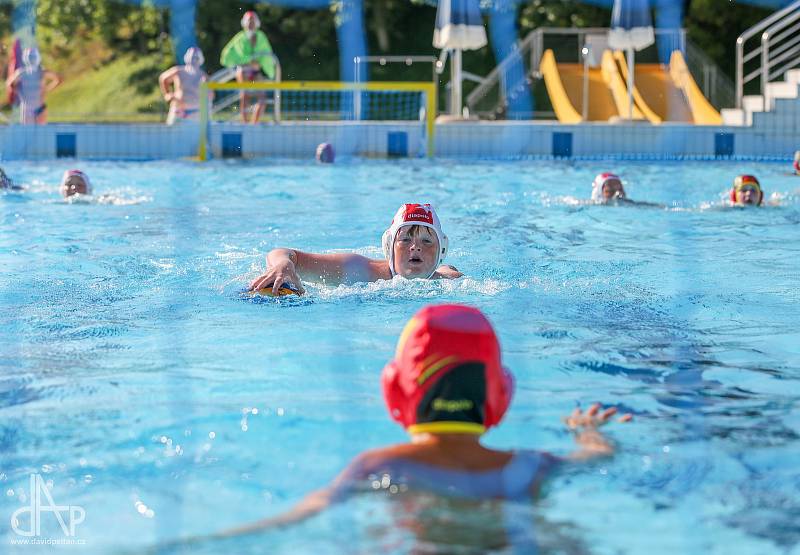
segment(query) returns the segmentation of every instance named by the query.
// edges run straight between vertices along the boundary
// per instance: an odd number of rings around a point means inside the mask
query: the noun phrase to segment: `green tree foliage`
[[[533,29],[540,27],[606,27],[610,24],[611,10],[590,5],[584,5],[572,0],[532,0],[520,5],[519,18],[519,27],[523,36]]]
[[[720,66],[724,73],[733,78],[735,72],[735,46],[737,37],[743,32],[769,15],[772,10],[750,6],[726,0],[690,0],[684,22],[688,37]]]
[[[149,5],[138,6],[125,2],[118,2],[111,0],[38,0],[36,8],[37,28],[37,37],[41,50],[50,52],[57,57],[67,56],[76,49],[81,49],[85,43],[100,41],[114,53],[131,53],[146,54],[169,51],[168,21],[166,11]]]
[[[333,9],[300,10],[271,5],[237,1],[221,2],[217,0],[199,0],[197,10],[197,32],[199,44],[205,54],[207,69],[212,72],[220,67],[219,54],[228,40],[241,30],[240,22],[245,10],[257,11],[262,24],[261,28],[267,35],[275,53],[281,62],[284,79],[338,79],[339,65],[335,23]]]

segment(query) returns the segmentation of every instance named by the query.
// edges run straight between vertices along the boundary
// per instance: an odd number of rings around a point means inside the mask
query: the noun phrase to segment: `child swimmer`
[[[665,208],[661,204],[639,201],[630,200],[627,196],[620,177],[615,174],[608,172],[597,174],[592,185],[592,201],[596,204],[620,204],[633,205],[641,207],[652,207]]]
[[[502,420],[513,395],[513,377],[501,364],[500,346],[491,324],[478,309],[461,305],[434,305],[423,308],[407,323],[399,339],[394,359],[384,368],[381,379],[384,398],[392,418],[401,424],[411,436],[410,442],[375,449],[359,454],[329,486],[311,493],[287,513],[215,535],[216,538],[247,534],[295,523],[310,517],[359,490],[370,475],[389,475],[391,483],[447,495],[479,499],[526,499],[535,497],[551,471],[560,465],[614,455],[614,447],[598,430],[617,413],[614,407],[603,410],[596,404],[585,411],[577,409],[563,421],[574,434],[578,449],[566,458],[535,450],[500,451],[483,446],[480,441],[481,435]],[[630,421],[631,415],[624,415],[619,421]]]
[[[92,195],[92,186],[90,181],[88,175],[80,170],[68,170],[63,174],[60,186],[60,192],[65,199],[76,195]]]
[[[759,206],[762,204],[764,195],[757,178],[751,175],[739,175],[734,180],[733,186],[730,192],[730,202],[732,206],[742,207],[747,206]]]
[[[409,279],[420,278],[430,279],[457,278],[464,275],[452,266],[440,264],[447,254],[448,241],[433,207],[429,204],[404,204],[397,211],[391,225],[383,234],[382,243],[385,260],[372,259],[354,253],[332,254],[319,254],[284,248],[273,249],[267,256],[267,271],[249,284],[249,291],[257,291],[272,288],[274,295],[284,285],[294,287],[301,295],[304,291],[301,277],[319,279],[332,284],[366,281],[390,280],[397,274]]]

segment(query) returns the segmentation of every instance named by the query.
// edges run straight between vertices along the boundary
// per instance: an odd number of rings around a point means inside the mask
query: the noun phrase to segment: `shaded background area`
[[[244,10],[255,9],[284,69],[284,79],[331,80],[352,78],[349,64],[342,60],[344,40],[348,49],[375,55],[423,54],[438,55],[431,44],[436,8],[436,0],[371,0],[329,3],[314,0],[284,0],[272,3],[202,0],[157,0],[153,2],[105,0],[7,0],[0,3],[0,67],[4,67],[12,31],[31,37],[34,29],[46,66],[64,75],[65,84],[48,98],[50,120],[74,117],[111,119],[122,111],[151,120],[160,119],[167,110],[157,90],[157,75],[180,58],[186,46],[196,41],[206,54],[206,68],[210,73],[219,68],[218,54],[226,41],[240,29],[239,22]],[[585,2],[532,0],[527,2],[482,2],[490,43],[482,50],[464,52],[464,69],[485,76],[516,40],[541,26],[585,27],[609,25],[611,0],[589,0]],[[745,3],[722,0],[653,1],[656,25],[673,27],[682,15],[689,39],[705,51],[727,76],[733,75],[735,39],[739,34],[777,8],[787,4],[787,0],[749,0]],[[369,79],[431,80],[430,64],[378,66],[374,64],[369,67]],[[549,109],[544,87],[538,82],[533,89],[537,109]],[[442,100],[448,72],[439,77]],[[475,84],[465,82],[465,96]],[[346,14],[359,14],[360,22]],[[353,25],[344,33],[341,26]]]

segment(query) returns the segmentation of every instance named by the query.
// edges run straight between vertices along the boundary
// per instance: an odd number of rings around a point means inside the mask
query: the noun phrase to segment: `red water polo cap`
[[[432,305],[422,309],[407,323],[399,339],[394,359],[385,366],[382,375],[383,394],[391,416],[411,433],[465,433],[482,434],[489,428],[498,424],[505,414],[513,394],[513,377],[501,364],[500,346],[491,324],[478,309],[462,305]]]

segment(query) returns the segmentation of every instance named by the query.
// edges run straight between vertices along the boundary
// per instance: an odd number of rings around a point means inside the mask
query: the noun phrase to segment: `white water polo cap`
[[[618,175],[608,172],[597,175],[594,179],[592,193],[592,200],[596,201],[600,201],[604,200],[603,193],[603,188],[609,181],[613,180],[617,181],[621,184],[621,180]],[[622,195],[624,198],[624,189],[622,189]]]
[[[384,233],[382,237],[382,248],[389,265],[392,276],[396,275],[394,259],[394,243],[400,228],[418,225],[429,228],[435,233],[439,244],[439,249],[437,261],[428,277],[433,275],[446,256],[448,245],[448,237],[443,233],[439,219],[431,204],[404,204],[397,211],[390,226]]]
[[[199,47],[192,47],[188,48],[184,55],[184,59],[185,65],[194,68],[199,68],[203,65],[205,61],[204,56]]]
[[[66,189],[68,182],[71,177],[76,177],[82,179],[86,186],[86,194],[92,194],[92,185],[90,180],[87,174],[80,170],[75,169],[65,171],[62,177],[60,187],[63,192]]]

